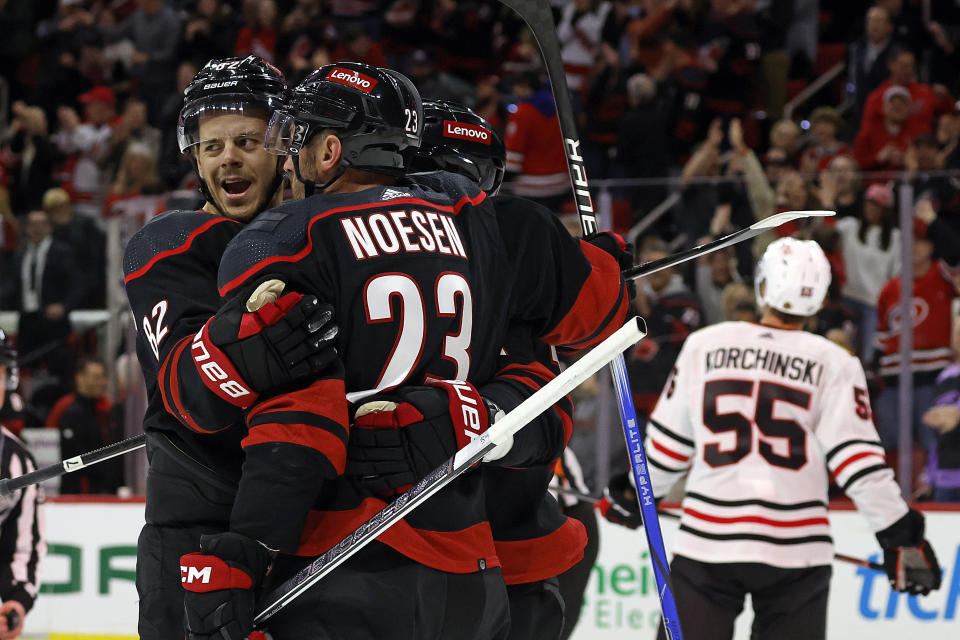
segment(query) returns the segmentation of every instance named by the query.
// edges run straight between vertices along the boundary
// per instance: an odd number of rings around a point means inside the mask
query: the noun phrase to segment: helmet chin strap
[[[321,183],[319,183],[303,178],[299,164],[299,155],[293,155],[293,162],[294,168],[298,179],[305,185],[305,197],[309,197],[316,192],[322,192],[342,176],[349,167],[342,159],[331,178]]]

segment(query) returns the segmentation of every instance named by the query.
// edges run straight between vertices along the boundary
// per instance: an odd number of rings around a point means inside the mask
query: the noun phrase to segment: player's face
[[[299,154],[299,163],[301,174],[305,179],[319,183],[323,183],[332,178],[339,166],[342,150],[340,140],[336,135],[329,133],[322,133],[317,135],[305,146],[301,150]],[[329,188],[327,192],[334,192]]]
[[[289,181],[294,199],[297,200],[301,200],[305,198],[305,185],[297,178],[295,168],[293,162],[293,156],[287,155],[283,165],[283,169]]]
[[[236,114],[223,114],[201,119],[199,126],[200,143],[194,147],[200,175],[205,181],[212,197],[221,212],[231,219],[247,222],[268,206],[278,203],[278,198],[266,192],[272,185],[276,171],[277,156],[264,151],[263,145],[266,123],[264,119]]]

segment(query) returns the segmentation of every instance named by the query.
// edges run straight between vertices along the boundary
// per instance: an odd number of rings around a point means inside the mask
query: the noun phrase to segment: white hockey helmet
[[[824,252],[815,241],[805,241],[785,236],[770,244],[758,264],[755,276],[755,289],[758,302],[785,313],[800,316],[813,316],[821,307],[831,282],[831,268]]]

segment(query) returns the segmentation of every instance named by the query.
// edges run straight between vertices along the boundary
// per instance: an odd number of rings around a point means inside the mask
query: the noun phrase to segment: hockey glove
[[[629,482],[627,471],[612,476],[597,507],[605,519],[611,522],[631,529],[635,529],[642,525],[642,517],[634,488]]]
[[[245,302],[240,295],[228,301],[204,326],[193,341],[192,353],[202,379],[209,389],[224,400],[238,407],[246,408],[252,405],[260,393],[280,388],[324,370],[336,357],[335,340],[339,329],[333,321],[333,307],[320,303],[315,296],[290,293],[280,296],[284,284],[276,280],[264,282]]]
[[[621,271],[630,268],[634,266],[634,248],[632,244],[626,242],[622,235],[612,232],[599,232],[585,239],[585,240],[590,243],[611,255],[617,260]],[[628,293],[631,300],[636,297],[636,279],[627,280]]]
[[[254,607],[254,591],[266,573],[272,558],[272,553],[257,541],[237,533],[229,532],[221,534],[201,536],[200,552],[181,556],[181,581],[185,590],[184,599],[185,618],[190,640],[245,640],[253,631]]]
[[[942,571],[931,546],[923,537],[924,531],[924,516],[911,508],[905,516],[886,529],[877,533],[877,538],[884,550],[884,566],[892,590],[918,595],[925,595],[941,586]]]
[[[357,409],[348,444],[346,473],[374,495],[389,498],[402,493],[443,463],[489,427],[491,415],[496,415],[498,411],[494,406],[486,403],[473,386],[464,381],[438,381],[429,385],[405,387],[373,397]],[[489,459],[504,455],[509,448],[500,446],[487,455]]]

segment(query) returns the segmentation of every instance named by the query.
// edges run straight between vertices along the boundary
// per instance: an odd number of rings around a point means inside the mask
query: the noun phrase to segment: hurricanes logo
[[[368,93],[375,87],[378,82],[377,80],[366,75],[353,70],[338,68],[334,68],[327,77],[328,80],[340,83],[362,91]]]
[[[444,120],[443,136],[446,137],[480,142],[487,145],[491,145],[491,139],[490,132],[484,128],[476,125],[452,121]]]

